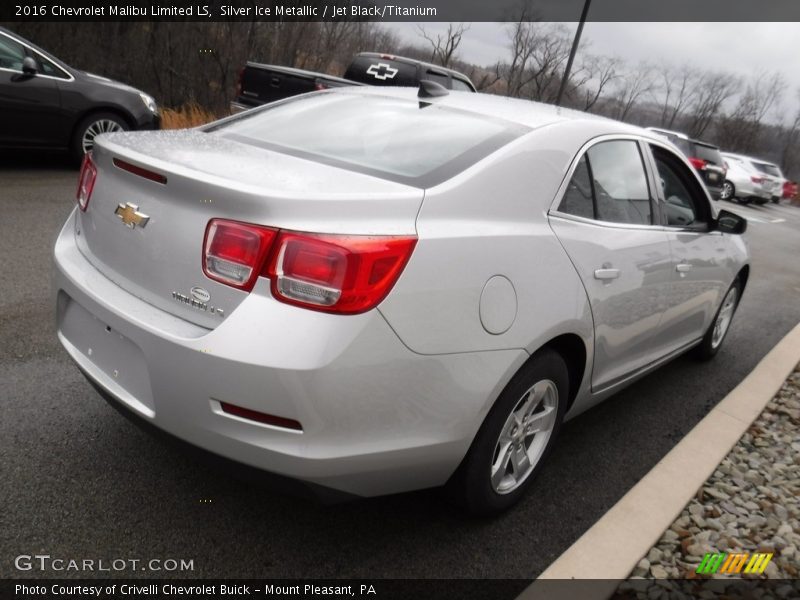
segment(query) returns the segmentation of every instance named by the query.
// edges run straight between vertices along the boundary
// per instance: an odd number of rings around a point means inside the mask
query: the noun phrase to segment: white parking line
[[[779,207],[771,207],[767,209],[759,209],[751,208],[745,205],[735,205],[724,208],[747,219],[754,222],[774,224],[779,223],[786,222],[786,219],[781,217],[774,217],[768,214],[767,211],[772,211],[779,210]]]
[[[618,586],[633,570],[639,560],[654,544],[754,421],[794,368],[800,356],[800,324],[798,324],[762,359],[756,367],[647,474],[579,539],[547,568],[518,598],[522,600],[540,600],[543,591],[551,591],[544,580],[559,579],[596,579],[586,589],[585,600],[603,600],[610,597]],[[554,596],[548,593],[547,600],[554,600]]]

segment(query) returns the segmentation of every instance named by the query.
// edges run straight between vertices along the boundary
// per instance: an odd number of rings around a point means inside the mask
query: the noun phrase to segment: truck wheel
[[[454,500],[472,514],[479,515],[495,514],[507,509],[520,500],[540,470],[555,441],[565,413],[569,390],[568,370],[564,360],[558,353],[545,348],[533,356],[514,377],[502,393],[484,421],[466,457],[448,484],[448,490]]]

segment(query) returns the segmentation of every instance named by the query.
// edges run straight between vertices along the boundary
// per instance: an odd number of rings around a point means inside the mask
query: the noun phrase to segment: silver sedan
[[[100,135],[81,172],[76,205],[55,244],[58,337],[77,365],[109,402],[140,420],[212,453],[320,488],[366,497],[444,485],[471,513],[495,513],[516,503],[541,469],[563,423],[688,349],[707,360],[720,349],[749,275],[744,219],[724,211],[716,214],[701,180],[675,147],[651,132],[610,120],[540,104],[484,95],[449,93],[430,85],[421,89],[336,89],[281,101],[192,130]]]

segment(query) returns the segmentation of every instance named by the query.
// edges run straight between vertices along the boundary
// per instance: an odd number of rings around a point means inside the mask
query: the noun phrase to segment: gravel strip
[[[681,592],[691,589],[691,585],[673,585],[668,579],[708,579],[713,576],[695,574],[705,554],[721,552],[775,553],[762,576],[745,574],[740,577],[751,579],[792,579],[796,580],[770,585],[767,597],[800,598],[800,487],[800,364],[761,414],[656,544],[639,562],[627,581],[622,583],[615,597],[646,599],[684,597]],[[739,576],[718,574],[712,578],[736,581]],[[699,597],[715,598],[717,593],[705,590]]]

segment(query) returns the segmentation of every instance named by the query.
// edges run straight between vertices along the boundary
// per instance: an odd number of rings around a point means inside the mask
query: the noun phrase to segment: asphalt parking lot
[[[138,430],[106,404],[82,377],[56,341],[50,285],[52,243],[73,204],[77,172],[64,165],[56,168],[35,166],[41,159],[0,157],[0,406],[4,412],[0,422],[0,523],[0,577],[57,575],[16,571],[13,562],[16,555],[44,553],[65,558],[193,558],[195,571],[176,575],[203,577],[435,577],[528,578],[536,576],[611,506],[716,404],[800,319],[800,208],[785,206],[742,207],[725,205],[752,220],[747,234],[754,260],[750,281],[725,345],[713,363],[699,364],[684,356],[566,425],[557,448],[530,495],[516,508],[494,520],[468,520],[431,491],[329,506],[288,497],[263,486],[246,483],[192,459]]]

